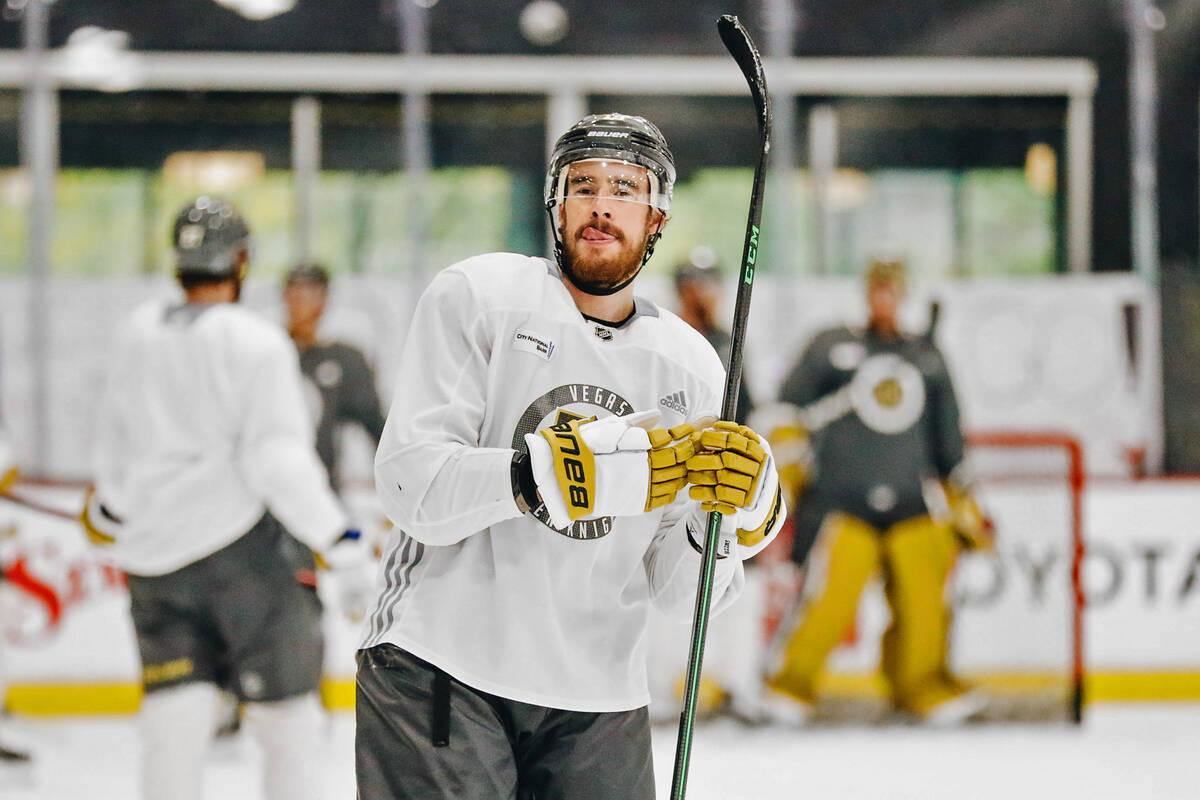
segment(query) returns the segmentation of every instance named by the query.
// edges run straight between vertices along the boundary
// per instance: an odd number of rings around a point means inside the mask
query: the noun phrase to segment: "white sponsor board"
[[[1088,671],[1200,670],[1200,480],[1133,482],[1096,480],[1086,489],[1084,583],[1090,604],[1085,616],[1085,660]],[[19,535],[4,542],[0,557],[11,570],[18,563],[26,579],[1,585],[4,668],[8,684],[136,682],[138,662],[122,579],[100,550],[88,546],[76,524],[4,504],[0,512],[17,522]],[[971,555],[960,564],[954,651],[955,664],[967,670],[1065,668],[1069,663],[1069,540],[1061,517],[1065,495],[1055,490],[1003,485],[989,490],[986,500],[1000,527],[996,555]],[[871,671],[878,657],[878,637],[887,623],[887,612],[878,594],[868,594],[862,605],[854,639],[836,651],[829,664],[834,670]],[[327,614],[327,674],[338,681],[352,678],[358,629],[330,608]],[[82,498],[78,490],[36,489],[36,498],[47,505],[74,511]],[[373,498],[369,493],[354,495],[351,503],[369,515]],[[678,662],[687,658],[684,640]]]

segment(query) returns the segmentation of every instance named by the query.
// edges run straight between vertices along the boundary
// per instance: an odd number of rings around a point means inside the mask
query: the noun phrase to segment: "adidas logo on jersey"
[[[687,412],[687,401],[684,391],[681,390],[670,394],[660,399],[660,404],[667,408],[686,416]]]

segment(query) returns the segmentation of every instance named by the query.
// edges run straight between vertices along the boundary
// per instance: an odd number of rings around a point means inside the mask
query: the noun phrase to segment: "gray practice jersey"
[[[340,426],[346,424],[359,424],[374,443],[378,443],[384,424],[373,372],[363,354],[352,346],[338,342],[316,344],[299,350],[301,370],[311,387],[313,404],[316,408],[316,450],[329,475],[331,485],[337,488],[339,479],[336,435]]]
[[[963,441],[956,398],[944,359],[934,344],[924,337],[902,336],[888,340],[867,329],[839,327],[817,334],[783,384],[779,398],[802,408],[804,423],[811,433],[814,451],[814,475],[806,491],[807,503],[820,501],[882,527],[926,512],[922,480],[948,477],[963,459]]]

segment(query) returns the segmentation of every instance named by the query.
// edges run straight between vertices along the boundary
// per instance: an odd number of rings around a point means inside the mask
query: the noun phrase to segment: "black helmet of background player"
[[[692,249],[688,259],[676,265],[673,276],[680,316],[704,334],[717,327],[717,315],[723,287],[723,277],[714,251],[705,244]]]
[[[572,269],[564,253],[563,234],[556,209],[562,205],[567,193],[567,175],[570,164],[588,160],[621,162],[646,168],[650,186],[649,205],[664,215],[669,211],[676,174],[674,159],[661,132],[654,124],[639,116],[608,113],[586,116],[564,133],[557,141],[551,156],[544,189],[544,202],[550,217],[555,243],[555,256],[560,267],[576,287],[591,295],[612,295],[629,285],[649,258],[661,233],[661,229],[649,235],[640,261],[631,274],[614,285],[601,285],[580,278]]]
[[[303,262],[290,269],[285,279],[285,286],[290,286],[294,284],[310,284],[327,290],[330,282],[330,274],[327,268],[321,264],[313,262]]]
[[[250,231],[238,210],[228,201],[208,196],[200,196],[183,207],[175,219],[172,234],[176,275],[184,286],[225,280],[231,278],[239,281],[243,278],[250,245]]]
[[[677,264],[674,270],[673,277],[677,291],[687,286],[695,284],[708,286],[715,285],[719,287],[723,279],[721,271],[718,266],[716,253],[712,248],[706,245],[698,245],[692,249],[687,259]]]

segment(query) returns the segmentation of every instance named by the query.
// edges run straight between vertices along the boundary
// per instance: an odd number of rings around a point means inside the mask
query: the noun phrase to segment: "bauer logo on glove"
[[[582,438],[579,432],[579,425],[596,421],[594,417],[583,420],[567,420],[540,431],[551,446],[556,479],[565,496],[568,512],[572,520],[582,518],[592,513],[595,490],[595,459],[591,450],[582,445]]]
[[[643,513],[669,504],[686,484],[686,462],[694,451],[692,440],[695,428],[686,424],[667,429],[653,429],[659,418],[659,411],[647,411],[624,416],[565,421],[525,436],[534,480],[552,524],[561,530],[577,520],[607,516],[626,516]]]

